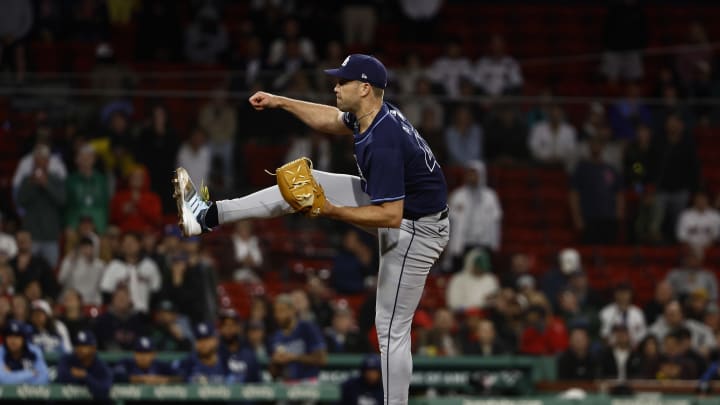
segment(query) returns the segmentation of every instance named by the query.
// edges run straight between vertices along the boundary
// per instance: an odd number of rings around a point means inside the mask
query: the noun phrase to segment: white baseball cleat
[[[176,169],[172,182],[174,187],[173,197],[176,201],[179,221],[178,224],[183,233],[186,237],[198,235],[211,230],[204,225],[204,217],[207,210],[210,206],[209,199],[209,193],[206,186],[202,186],[199,192],[195,187],[186,169],[180,167]]]

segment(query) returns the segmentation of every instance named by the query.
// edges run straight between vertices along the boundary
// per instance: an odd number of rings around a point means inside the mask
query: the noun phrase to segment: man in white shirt
[[[599,315],[601,323],[601,336],[605,339],[611,340],[613,327],[617,325],[624,325],[627,329],[631,342],[633,346],[640,342],[645,336],[647,332],[645,317],[641,309],[632,304],[632,286],[627,283],[622,283],[616,287],[614,295],[614,302],[607,305],[601,310]]]
[[[697,248],[706,248],[715,242],[720,234],[720,213],[715,209],[710,206],[707,193],[703,191],[697,191],[694,197],[693,206],[684,210],[681,214],[678,221],[676,229],[677,240]]]
[[[461,78],[469,78],[473,76],[472,66],[470,60],[462,54],[462,49],[459,42],[454,39],[448,42],[445,54],[434,61],[428,70],[428,76],[433,82],[444,86],[446,94],[451,97],[457,97],[460,93],[460,85]]]
[[[177,165],[186,169],[194,184],[207,184],[209,177],[211,165],[211,151],[207,141],[207,137],[204,131],[200,128],[195,128],[188,141],[183,143],[178,152],[177,161]]]
[[[490,43],[490,54],[480,59],[476,66],[476,74],[474,78],[477,85],[482,89],[484,93],[493,96],[497,96],[512,93],[519,91],[523,83],[522,73],[519,65],[515,59],[506,54],[505,40],[502,36],[497,34],[492,36]]]
[[[448,259],[460,257],[471,247],[482,247],[496,251],[500,248],[502,211],[498,197],[495,191],[486,185],[486,167],[482,162],[475,160],[470,162],[466,165],[465,184],[451,193],[448,202],[450,213],[451,232],[447,255]]]
[[[120,284],[126,285],[129,291],[133,307],[136,311],[147,313],[149,309],[152,295],[161,289],[161,278],[160,273],[154,261],[141,255],[141,244],[137,234],[128,233],[123,236],[122,247],[124,258],[111,261],[107,267],[100,283],[100,288],[107,302],[112,294]]]
[[[500,286],[497,278],[491,271],[491,267],[490,260],[486,252],[481,249],[472,249],[465,257],[465,263],[463,271],[452,276],[449,282],[446,294],[446,299],[447,305],[451,310],[456,311],[464,310],[472,308],[479,309],[483,308],[487,304],[487,300],[490,295],[499,291]]]
[[[649,332],[656,336],[658,339],[663,340],[667,334],[682,327],[687,328],[691,333],[691,337],[692,347],[702,353],[707,353],[718,346],[712,330],[707,326],[700,322],[690,319],[685,318],[681,305],[676,299],[666,305],[663,315],[658,318],[654,324],[650,327]]]
[[[551,164],[554,163],[563,163],[568,170],[575,161],[577,146],[577,137],[575,128],[564,120],[564,112],[560,106],[555,105],[551,107],[548,119],[537,123],[531,128],[530,135],[528,139],[528,146],[534,159],[539,162]]]

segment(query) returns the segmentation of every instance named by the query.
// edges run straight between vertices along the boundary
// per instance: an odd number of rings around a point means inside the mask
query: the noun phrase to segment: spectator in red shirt
[[[551,314],[541,305],[531,305],[526,312],[526,324],[521,337],[520,348],[520,352],[524,354],[535,355],[555,355],[565,350],[568,346],[568,333],[564,322],[560,319],[555,317]]]
[[[120,227],[123,232],[142,232],[152,229],[156,229],[161,225],[162,217],[162,208],[161,201],[158,195],[150,190],[150,184],[148,175],[146,169],[142,166],[138,166],[130,172],[127,181],[127,188],[119,190],[113,198],[111,204],[111,219],[112,223]]]

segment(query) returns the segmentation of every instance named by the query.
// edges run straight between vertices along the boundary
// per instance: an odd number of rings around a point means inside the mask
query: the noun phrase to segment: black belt
[[[422,218],[431,217],[437,216],[436,220],[443,220],[447,218],[449,213],[449,208],[447,207],[439,212],[431,214],[414,214],[406,212],[403,214],[403,218],[406,219],[415,221]]]

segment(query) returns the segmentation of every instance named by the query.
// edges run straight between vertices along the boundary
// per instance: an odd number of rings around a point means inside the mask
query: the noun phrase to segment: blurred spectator
[[[637,80],[643,78],[643,68],[642,51],[647,45],[647,31],[645,13],[642,5],[639,0],[612,0],[609,4],[604,23],[604,43],[605,51],[602,62],[602,71],[610,82],[614,82],[619,79],[626,80]]]
[[[419,86],[420,82],[424,82],[423,86],[428,88],[428,94],[432,94],[432,83],[426,75],[426,70],[418,53],[413,51],[410,51],[404,55],[402,64],[397,71],[397,77],[391,77],[392,82],[397,84],[399,92],[402,96],[408,96],[419,92]],[[402,102],[402,109],[409,121],[415,125],[420,121],[411,119],[412,114],[408,114],[408,106],[407,102]],[[337,61],[332,67],[336,67],[339,61]],[[414,116],[416,119],[420,116]]]
[[[268,65],[273,66],[279,66],[287,62],[288,58],[297,57],[298,62],[305,65],[312,65],[316,63],[315,47],[311,39],[303,35],[301,31],[299,22],[293,18],[288,18],[283,24],[283,29],[282,36],[275,38],[269,46]],[[291,52],[290,47],[297,47]]]
[[[66,327],[61,321],[54,318],[51,308],[47,301],[41,300],[36,300],[32,302],[32,309],[30,319],[30,325],[32,329],[30,341],[37,346],[42,349],[45,354],[54,353],[58,354],[71,352],[72,348],[70,340],[70,335]]]
[[[687,46],[692,49],[686,49],[676,55],[675,66],[679,78],[684,86],[689,89],[700,79],[705,69],[710,70],[713,62],[713,49],[704,26],[698,21],[693,21],[688,28],[688,42]]]
[[[216,276],[216,271],[213,266],[212,259],[200,251],[200,241],[199,237],[191,237],[183,240],[183,250],[188,259],[188,265],[192,268],[199,270],[197,273],[196,298],[197,296],[196,304],[197,308],[194,308],[192,316],[197,316],[208,322],[216,318],[218,311],[217,305],[218,301],[217,288],[218,282]]]
[[[580,328],[575,328],[570,331],[569,344],[569,348],[560,355],[557,360],[557,368],[558,378],[562,380],[594,380],[597,372],[598,362],[594,355],[590,351],[590,340],[587,330]]]
[[[656,378],[659,380],[687,380],[696,379],[699,375],[692,361],[683,354],[680,345],[679,337],[674,333],[668,333],[662,340],[663,353]]]
[[[520,352],[529,355],[555,355],[567,349],[568,345],[568,333],[565,325],[562,320],[555,317],[542,305],[532,305],[526,310],[525,321],[525,327],[522,333],[520,341]]]
[[[484,94],[492,96],[497,96],[520,93],[523,83],[521,68],[515,59],[507,54],[505,40],[503,36],[495,33],[490,39],[489,50],[489,54],[481,58],[477,63],[475,70],[474,80]]]
[[[568,170],[575,161],[577,146],[577,137],[575,128],[569,123],[565,121],[564,112],[561,106],[557,105],[553,105],[549,110],[549,114],[547,118],[534,124],[530,130],[530,134],[528,138],[528,145],[532,158],[537,162],[545,164],[562,164]]]
[[[179,141],[177,133],[169,121],[167,108],[162,104],[156,104],[152,109],[150,121],[142,131],[140,136],[143,141],[142,147],[138,149],[136,153],[139,163],[146,167],[150,178],[150,188],[161,198],[163,212],[171,212],[177,208],[173,196],[173,187],[167,176],[176,169],[176,159],[179,147]]]
[[[154,322],[149,335],[158,351],[190,351],[192,346],[190,327],[184,324],[183,320],[180,319],[171,301],[167,300],[161,300],[155,308],[154,317]]]
[[[3,4],[3,12],[0,16],[0,37],[4,39],[0,45],[0,69],[4,65],[9,65],[15,72],[14,78],[17,83],[23,83],[25,80],[25,75],[27,71],[27,59],[26,36],[28,35],[33,24],[34,16],[31,2],[26,0],[10,0]]]
[[[27,340],[27,325],[15,320],[10,320],[3,329],[3,343],[0,347],[0,384],[4,385],[19,384],[44,385],[49,383],[47,364],[45,362],[42,350]]]
[[[638,124],[651,125],[653,122],[651,109],[641,101],[642,94],[642,90],[639,84],[632,82],[628,84],[625,97],[614,104],[609,109],[608,116],[610,125],[616,138],[622,140],[631,140],[636,138],[636,134],[635,130]]]
[[[41,0],[35,2],[34,13],[35,11],[35,17],[32,29],[34,39],[46,43],[51,43],[62,39],[67,29],[63,20],[66,9],[63,4],[50,0]]]
[[[360,231],[354,228],[348,228],[343,236],[342,245],[333,260],[333,265],[331,273],[331,285],[338,293],[345,294],[357,294],[363,292],[365,288],[365,281],[366,277],[371,276],[375,267],[373,251],[364,239],[364,236],[359,233]]]
[[[375,354],[369,354],[364,357],[359,376],[352,377],[343,382],[340,388],[340,400],[337,405],[382,404],[384,400],[384,395],[381,370],[381,359],[379,355]]]
[[[15,291],[15,280],[13,272],[13,269],[10,265],[0,261],[0,296],[4,296],[8,297],[13,295]],[[0,327],[3,325],[0,321]]]
[[[400,0],[399,5],[404,18],[402,22],[401,33],[407,39],[424,42],[436,39],[436,26],[438,19],[444,0],[425,0],[421,1],[413,0]]]
[[[62,210],[66,202],[66,193],[64,181],[64,175],[60,176],[50,169],[50,152],[48,146],[40,145],[33,151],[34,161],[34,167],[32,173],[22,179],[17,192],[17,203],[24,210],[23,227],[29,231],[35,241],[34,252],[39,254],[45,258],[51,266],[56,266],[59,258],[59,240],[61,231],[62,215]]]
[[[590,159],[581,161],[574,170],[571,180],[570,207],[575,228],[583,234],[583,242],[591,244],[606,244],[616,242],[618,226],[625,217],[625,206],[621,176],[610,166],[602,161],[603,143],[599,140],[593,138],[590,142]]]
[[[180,59],[183,36],[179,11],[174,0],[152,0],[140,2],[140,10],[136,16],[137,28],[135,49],[137,58],[144,61],[150,60],[155,61],[175,61]]]
[[[115,179],[124,178],[137,166],[134,152],[139,149],[140,143],[138,138],[133,135],[130,119],[133,113],[133,106],[125,101],[115,101],[106,106],[101,113],[101,121],[105,127],[101,129],[101,136],[90,141],[98,156],[104,164],[105,172]]]
[[[80,294],[84,302],[94,305],[100,305],[102,301],[100,289],[100,282],[103,276],[105,269],[105,263],[97,257],[96,250],[91,239],[83,237],[79,242],[75,250],[66,256],[61,263],[58,279],[64,292],[72,289]]]
[[[450,211],[450,217],[452,233],[446,258],[452,258],[455,263],[459,262],[459,258],[472,248],[479,248],[498,251],[500,247],[501,235],[501,223],[503,214],[499,199],[495,191],[487,185],[487,173],[485,165],[481,161],[474,160],[466,163],[464,185],[451,193],[448,204]]]
[[[696,249],[704,249],[710,246],[717,240],[720,235],[720,212],[710,206],[709,197],[706,191],[701,190],[696,192],[693,198],[693,205],[683,211],[679,217],[676,228],[677,241],[687,244]]]
[[[123,232],[144,232],[149,230],[158,228],[162,220],[162,207],[160,198],[157,194],[150,190],[150,180],[146,169],[142,166],[138,166],[130,172],[127,180],[128,184],[128,188],[118,190],[112,198],[111,207],[111,219],[112,223],[120,227]]]
[[[378,20],[377,11],[378,1],[367,1],[351,0],[343,2],[342,13],[342,23],[344,38],[344,43],[350,45],[371,45],[375,37],[375,31]]]
[[[53,175],[53,178],[58,178],[64,181],[67,176],[67,169],[61,157],[57,155],[51,154],[50,148],[47,143],[39,142],[34,146],[33,150],[25,155],[20,159],[13,175],[12,185],[14,194],[18,192],[22,182],[27,178],[33,178],[39,169]]]
[[[496,105],[491,112],[485,125],[486,133],[485,144],[486,158],[490,161],[496,161],[499,163],[519,163],[529,160],[528,145],[528,130],[518,113],[517,109],[513,106]]]
[[[445,138],[450,164],[465,165],[469,162],[475,160],[482,160],[484,155],[483,146],[484,133],[479,124],[475,122],[472,111],[468,105],[461,105],[456,108],[453,115],[453,120],[450,126],[445,130]]]
[[[456,327],[452,312],[445,308],[437,308],[434,313],[433,324],[432,328],[426,331],[420,337],[418,353],[430,356],[451,357],[462,355],[461,347],[459,337],[456,332]]]
[[[524,276],[530,275],[530,271],[534,262],[528,254],[517,252],[519,253],[514,253],[510,256],[509,267],[507,270],[500,272],[500,283],[503,288],[517,288],[519,279]]]
[[[244,334],[242,328],[240,316],[233,308],[228,308],[220,311],[218,316],[219,330],[219,351],[221,356],[225,358],[229,357],[232,354],[240,352],[245,343],[243,338]]]
[[[122,245],[123,257],[114,260],[109,263],[101,280],[100,287],[103,294],[103,302],[109,302],[108,297],[121,285],[126,287],[130,296],[133,309],[140,312],[145,313],[149,311],[152,296],[161,290],[161,276],[156,264],[150,259],[142,256],[138,234],[127,233],[122,236]]]
[[[681,211],[686,208],[691,192],[698,189],[698,185],[700,173],[699,161],[696,150],[691,141],[685,134],[685,125],[679,115],[670,115],[667,119],[665,127],[665,138],[660,141],[657,153],[657,194],[656,199],[659,206],[659,212],[663,214],[667,232],[671,241],[675,230],[674,227],[677,222],[677,218]],[[659,222],[663,222],[661,217]]]
[[[175,309],[181,314],[188,317],[194,323],[206,320],[206,306],[207,299],[204,287],[204,270],[201,263],[192,263],[187,253],[178,253],[170,258],[167,268],[163,269],[161,295],[172,302]]]
[[[112,351],[125,350],[130,350],[137,337],[143,334],[146,327],[146,321],[144,315],[138,312],[133,306],[128,289],[123,286],[118,286],[115,291],[110,302],[107,310],[97,318],[94,325],[99,347],[102,350]]]
[[[206,184],[210,174],[211,162],[211,152],[207,142],[207,134],[200,127],[193,129],[188,140],[182,143],[177,156],[177,166],[185,168],[194,184],[199,188],[202,184]]]
[[[709,297],[711,301],[716,302],[718,298],[718,283],[716,275],[712,271],[707,270],[703,267],[704,255],[704,250],[692,247],[686,247],[682,266],[671,270],[667,275],[666,279],[669,283],[675,296],[683,300],[692,293],[699,290],[705,291]]]
[[[342,306],[338,305],[333,316],[332,323],[330,327],[325,328],[324,333],[325,340],[328,353],[363,353],[367,351],[365,339],[359,332],[355,323],[352,310],[346,306]]]
[[[27,324],[30,319],[30,304],[26,296],[21,294],[17,294],[12,296],[11,309],[12,312],[11,317],[16,320]]]
[[[614,141],[612,131],[608,125],[601,125],[597,130],[593,137],[579,142],[576,155],[577,159],[581,161],[586,160],[591,158],[593,143],[599,143],[603,145],[602,151],[600,155],[600,160],[610,166],[620,174],[622,174],[623,166],[624,150],[626,142],[615,140]]]
[[[222,159],[222,171],[223,185],[227,190],[233,187],[232,181],[234,164],[235,139],[237,128],[237,113],[234,107],[229,103],[227,90],[224,88],[219,88],[213,92],[211,100],[204,104],[199,111],[198,120],[198,125],[203,128],[209,139],[209,145],[213,159]]]
[[[118,62],[112,44],[105,42],[98,44],[95,50],[95,63],[89,75],[90,84],[92,89],[99,92],[98,101],[104,105],[106,105],[118,99],[126,99],[131,97],[130,93],[137,84],[138,79],[134,72],[126,65]]]
[[[685,319],[681,305],[675,300],[668,303],[665,308],[663,315],[657,319],[655,323],[649,328],[649,332],[653,334],[659,339],[663,339],[672,332],[677,329],[683,327],[688,329],[692,335],[692,347],[697,350],[703,353],[707,353],[712,349],[717,348],[717,343],[711,330],[700,322],[689,319]]]
[[[579,138],[583,140],[596,137],[601,128],[607,127],[607,119],[605,107],[599,101],[594,101],[588,105],[588,111],[587,118],[579,129]]]
[[[247,321],[249,323],[258,322],[263,325],[267,333],[273,333],[276,329],[275,319],[271,301],[263,295],[256,294],[252,298],[249,317]]]
[[[108,262],[118,257],[122,256],[121,232],[118,227],[114,225],[110,225],[105,234],[101,236],[100,241],[99,256],[104,262]]]
[[[559,293],[568,288],[570,279],[574,273],[583,272],[580,254],[576,249],[570,248],[565,248],[560,251],[557,258],[558,265],[550,270],[544,273],[541,282],[541,288],[546,297],[548,297],[555,308],[557,308]]]
[[[679,355],[689,360],[697,374],[697,378],[707,367],[706,357],[692,347],[692,334],[688,329],[683,327],[684,328],[679,328],[673,331],[673,335],[677,338]]]
[[[294,300],[288,294],[280,294],[275,298],[274,309],[275,318],[279,329],[269,340],[269,350],[271,357],[269,366],[270,372],[277,380],[288,382],[303,382],[317,379],[320,369],[327,362],[327,349],[321,332],[315,324],[309,321],[298,319],[296,312]]]
[[[156,359],[156,349],[149,337],[145,336],[139,336],[136,340],[133,347],[133,357],[124,359],[118,362],[112,370],[115,383],[123,383],[152,385],[165,384],[176,381],[175,373],[170,364]]]
[[[262,72],[266,66],[266,60],[263,54],[263,45],[261,39],[257,36],[251,36],[245,40],[245,47],[242,51],[235,54],[233,60],[233,66],[238,72],[237,76],[233,76],[231,87],[232,90],[248,90],[261,80]],[[331,66],[336,67],[339,61]]]
[[[249,221],[239,221],[235,223],[232,239],[236,266],[233,275],[233,279],[251,282],[258,282],[257,272],[263,264],[263,255],[258,237],[253,232],[253,223]]]
[[[303,157],[307,157],[311,159],[313,163],[313,168],[318,170],[327,171],[331,170],[331,145],[326,136],[316,131],[309,130],[301,135],[294,135],[291,139],[288,150],[285,156],[285,161],[291,161]]]
[[[460,95],[460,80],[463,78],[473,77],[471,61],[463,53],[460,42],[456,39],[451,39],[446,42],[445,53],[433,61],[427,72],[428,76],[433,83],[443,88],[446,95],[454,98]]]
[[[655,379],[659,368],[662,357],[658,338],[652,334],[648,334],[636,347],[631,354],[628,360],[628,372],[630,378],[643,379]]]
[[[635,127],[636,136],[626,146],[624,155],[623,170],[623,176],[628,187],[632,187],[637,192],[642,192],[646,186],[653,182],[656,178],[655,169],[656,158],[655,145],[653,142],[653,132],[650,126],[640,123]]]
[[[78,385],[86,387],[95,401],[108,400],[113,380],[112,373],[108,366],[97,356],[97,342],[95,336],[91,330],[85,330],[77,333],[73,338],[74,352],[63,356],[60,360],[57,369],[57,374],[56,383],[65,384]]]
[[[110,192],[110,187],[106,176],[95,169],[96,158],[94,149],[89,145],[83,145],[77,153],[75,159],[77,170],[69,175],[66,182],[67,203],[65,209],[65,225],[73,229],[77,228],[81,218],[90,216],[98,233],[104,233],[108,223]]]
[[[315,322],[316,320],[316,315],[311,306],[308,295],[303,289],[295,289],[289,294],[293,302],[294,310],[294,314],[297,318],[301,320]]]
[[[704,322],[707,310],[710,302],[708,294],[705,289],[697,289],[688,295],[684,302],[684,308],[687,318],[695,320],[700,322]],[[710,324],[704,323],[708,326],[712,328]]]
[[[258,359],[264,362],[269,359],[266,337],[266,330],[264,324],[258,321],[248,321],[246,328],[247,329],[246,334],[247,343],[249,347],[255,354]]]
[[[89,329],[91,326],[91,322],[85,315],[83,301],[82,297],[79,292],[73,289],[67,289],[63,292],[60,304],[62,309],[61,314],[58,319],[67,329],[69,336],[73,336],[81,330]]]
[[[0,264],[3,264],[12,259],[17,255],[18,251],[17,244],[13,236],[5,232],[4,225],[4,219],[2,213],[0,213]]]
[[[600,334],[600,322],[599,315],[595,308],[590,308],[587,306],[581,306],[579,299],[574,291],[569,288],[559,292],[558,303],[558,316],[562,317],[565,323],[569,327],[581,327],[587,330],[591,337],[595,340]]]
[[[667,304],[673,300],[673,290],[671,284],[666,280],[661,280],[655,286],[655,291],[653,299],[645,305],[644,309],[643,309],[647,325],[651,325],[656,321],[658,317],[662,315]]]
[[[601,349],[597,355],[598,364],[599,368],[597,377],[622,381],[626,381],[630,376],[630,359],[633,347],[635,346],[631,341],[627,326],[623,324],[615,324],[612,328],[609,340],[607,345]]]
[[[18,249],[18,253],[13,259],[9,261],[9,265],[13,268],[15,281],[15,291],[21,292],[25,290],[29,284],[35,282],[39,283],[43,294],[48,297],[53,298],[57,295],[59,288],[52,269],[44,257],[33,253],[33,242],[31,234],[27,231],[19,231],[16,236]]]
[[[434,96],[432,93],[432,82],[423,74],[414,81],[412,89],[408,91],[407,95],[403,100],[402,104],[404,113],[409,122],[420,129],[425,114],[432,110],[433,123],[429,127],[435,129],[439,128],[443,125],[444,119],[444,112],[443,107]],[[422,136],[426,135],[421,131]]]
[[[520,337],[524,328],[524,322],[525,316],[524,311],[527,306],[527,301],[521,297],[512,288],[505,288],[498,293],[491,296],[487,307],[484,311],[487,319],[492,321],[499,339],[507,345],[511,353],[516,352],[519,347]],[[466,311],[466,323],[469,321],[470,317],[476,311]],[[477,316],[479,318],[479,312]]]
[[[612,337],[612,332],[617,324],[625,327],[630,337],[630,343],[634,346],[642,340],[647,332],[646,324],[644,314],[637,306],[633,305],[633,294],[632,285],[628,283],[622,283],[615,287],[614,296],[614,301],[606,306],[601,310],[599,315],[602,323],[601,336],[605,339],[611,341]]]
[[[462,310],[470,308],[482,308],[487,305],[487,300],[489,296],[499,290],[499,283],[497,278],[492,272],[490,257],[484,250],[475,248],[469,251],[465,256],[464,266],[461,272],[454,275],[450,278],[446,293],[446,299],[448,307],[454,311]]]
[[[476,327],[475,336],[476,339],[466,349],[463,354],[470,355],[493,356],[503,355],[508,353],[509,349],[502,340],[498,338],[493,324],[490,320],[484,319],[479,321]]]
[[[421,117],[420,121],[414,124],[419,134],[421,134],[431,148],[437,161],[442,162],[448,162],[448,156],[447,147],[444,135],[443,122],[439,119],[444,113],[439,117],[433,108],[425,108],[421,113]]]
[[[332,320],[334,316],[335,310],[330,304],[334,291],[328,287],[324,280],[318,276],[309,275],[307,279],[306,288],[306,292],[310,307],[315,317],[316,322],[320,328],[325,328],[331,326]],[[344,307],[348,304],[343,300],[341,300],[335,305]],[[366,289],[369,287],[367,283]]]
[[[203,63],[210,64],[220,62],[226,55],[229,45],[228,33],[215,7],[211,3],[207,3],[199,11],[190,25],[186,28],[185,35],[185,55],[188,61],[195,63]]]

